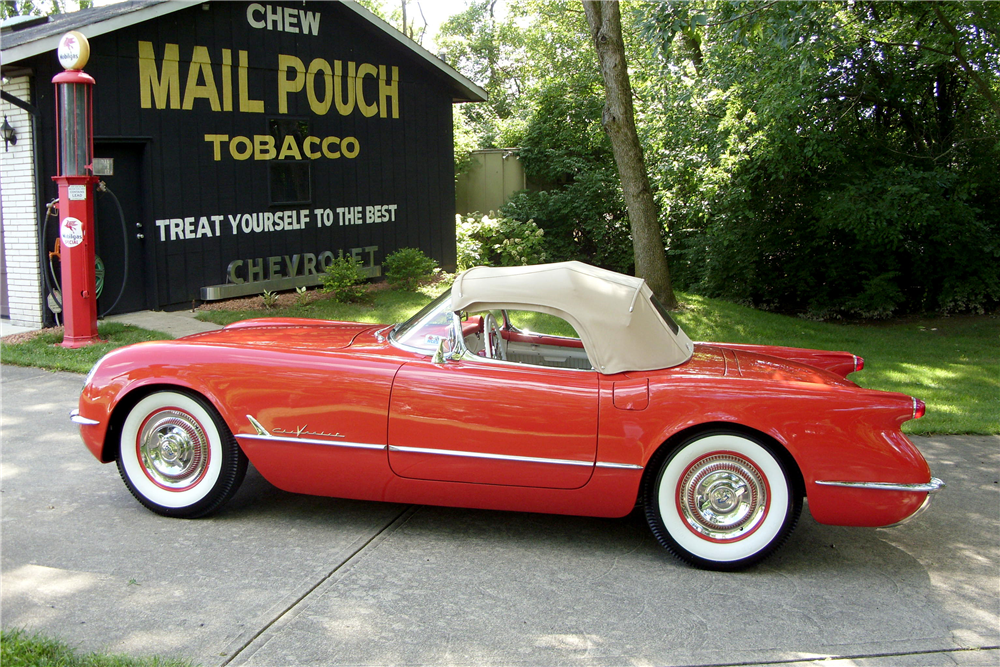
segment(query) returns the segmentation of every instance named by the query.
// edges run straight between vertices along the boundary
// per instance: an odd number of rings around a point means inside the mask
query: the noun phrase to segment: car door
[[[591,477],[596,459],[599,380],[596,371],[558,369],[467,358],[434,364],[430,359],[408,362],[397,372],[391,395],[388,426],[389,460],[393,473],[406,478],[469,483],[571,489],[585,485]]]

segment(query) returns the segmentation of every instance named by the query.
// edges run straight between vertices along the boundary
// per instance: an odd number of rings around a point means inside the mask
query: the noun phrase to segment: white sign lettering
[[[318,228],[334,226],[373,224],[396,222],[397,204],[380,204],[345,207],[306,209],[235,214],[193,216],[155,220],[161,242],[202,239],[215,237],[286,232],[293,232],[311,226]]]
[[[288,33],[313,35],[318,36],[321,15],[319,13],[302,10],[291,7],[284,7],[251,3],[247,8],[246,16],[249,25],[256,29],[275,30]]]

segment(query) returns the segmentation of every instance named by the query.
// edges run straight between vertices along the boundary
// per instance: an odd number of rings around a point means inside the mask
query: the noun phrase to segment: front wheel
[[[130,410],[121,428],[118,462],[120,474],[132,494],[148,509],[165,516],[184,518],[197,518],[213,512],[234,495],[245,475],[248,461],[219,415],[211,405],[194,396],[173,391],[159,391],[143,398]]]
[[[734,570],[744,568],[765,558],[785,541],[797,523],[802,507],[802,499],[783,460],[766,441],[731,432],[710,432],[695,436],[683,442],[668,454],[646,483],[644,499],[647,520],[658,541],[679,559],[701,568],[716,570]]]

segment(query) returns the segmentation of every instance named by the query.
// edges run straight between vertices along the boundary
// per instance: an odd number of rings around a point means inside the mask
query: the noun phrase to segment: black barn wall
[[[403,247],[419,247],[447,268],[455,265],[452,103],[454,84],[429,64],[338,3],[259,3],[261,7],[310,11],[319,15],[318,35],[255,28],[249,25],[246,2],[214,2],[182,10],[90,39],[92,56],[85,70],[96,79],[94,131],[98,141],[127,141],[145,145],[144,160],[149,176],[142,179],[143,212],[140,251],[145,263],[147,307],[155,308],[199,300],[201,287],[226,283],[231,261],[244,260],[237,277],[247,278],[248,261],[260,262],[266,280],[273,256],[283,277],[298,254],[297,275],[303,272],[306,253],[356,254],[367,264],[379,265],[387,253]],[[398,118],[392,118],[391,98],[386,98],[386,117],[362,115],[357,99],[350,115],[339,114],[335,103],[322,116],[311,108],[306,88],[287,94],[287,113],[279,113],[279,55],[296,56],[307,69],[315,59],[342,63],[345,81],[349,63],[383,66],[390,80],[393,66],[398,68]],[[235,159],[224,141],[206,139],[206,134],[248,138],[271,134],[271,121],[296,121],[306,124],[309,137],[356,138],[357,156],[295,160],[308,168],[312,196],[304,203],[274,205],[269,196],[270,165],[290,160]],[[179,100],[184,100],[194,47],[206,47],[218,97],[222,100],[225,79],[231,80],[232,110],[212,111],[210,99],[194,98],[191,110],[141,106],[139,42],[151,42],[158,75],[163,76],[166,44],[178,45]],[[43,116],[45,176],[56,174],[52,76],[60,70],[53,53],[35,58],[35,95]],[[296,211],[296,229],[245,231],[242,215]],[[395,221],[342,224],[337,208],[395,205]],[[246,97],[263,102],[263,113],[240,111],[239,52],[244,50],[248,59]],[[378,80],[370,76],[363,79],[363,94],[368,103],[380,101]],[[327,96],[323,75],[315,77],[316,97]],[[209,84],[200,72],[193,81],[204,93]],[[222,66],[225,48],[232,63],[228,78]],[[310,150],[321,153],[318,142],[311,142]],[[302,136],[295,143],[303,154]],[[108,289],[118,288],[110,276]],[[274,150],[283,148],[279,137]],[[58,195],[52,184],[50,198]]]

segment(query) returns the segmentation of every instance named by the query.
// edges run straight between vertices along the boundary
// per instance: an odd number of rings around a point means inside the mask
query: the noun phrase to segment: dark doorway
[[[96,250],[104,268],[104,284],[98,303],[98,312],[103,315],[132,312],[147,309],[146,255],[143,222],[146,185],[144,158],[145,143],[95,142],[94,154],[96,158],[113,158],[113,175],[99,177],[118,200],[121,206],[121,215],[110,192],[97,192],[95,196],[95,211],[97,244]],[[121,290],[121,298],[115,303]]]

